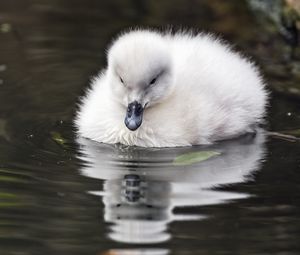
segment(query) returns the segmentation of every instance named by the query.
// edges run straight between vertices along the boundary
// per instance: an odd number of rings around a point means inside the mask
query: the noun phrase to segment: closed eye
[[[150,85],[154,84],[156,82],[157,78],[158,77],[155,78],[150,81]]]
[[[150,81],[149,86],[155,84],[157,80],[157,79],[167,70],[163,69],[158,73],[159,74],[154,77],[156,78],[154,78]]]

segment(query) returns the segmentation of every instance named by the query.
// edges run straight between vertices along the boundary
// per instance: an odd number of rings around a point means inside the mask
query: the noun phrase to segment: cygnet
[[[108,49],[107,68],[101,71],[99,75],[93,79],[90,87],[80,102],[75,121],[78,134],[84,137],[103,143],[119,143],[131,146],[154,147],[166,147],[187,146],[203,144],[210,144],[220,140],[229,139],[250,132],[255,132],[255,127],[263,121],[268,96],[263,80],[257,67],[248,59],[233,51],[229,45],[211,34],[194,34],[190,32],[164,33],[148,30],[134,30],[121,34]]]

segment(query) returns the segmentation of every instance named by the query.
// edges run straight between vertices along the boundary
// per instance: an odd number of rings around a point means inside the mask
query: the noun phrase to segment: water
[[[239,47],[246,50],[256,28],[250,25],[247,36],[235,26],[251,24],[253,21],[243,2],[237,4],[232,1],[217,5],[215,1],[196,1],[191,5],[179,2],[181,8],[169,2],[139,1],[124,2],[98,1],[51,1],[30,1],[0,2],[0,24],[6,24],[0,35],[0,254],[156,254],[299,254],[300,214],[300,171],[300,143],[271,137],[261,130],[254,136],[248,136],[213,146],[173,149],[144,149],[113,145],[104,145],[75,137],[71,123],[76,108],[75,104],[89,80],[105,63],[104,49],[113,35],[121,29],[136,24],[152,25],[183,24],[225,33],[225,37],[239,43]],[[277,131],[299,129],[300,125],[299,102],[275,94],[272,99],[267,128]],[[216,151],[220,154],[205,161],[180,167],[174,164],[174,158],[192,151]],[[225,6],[229,15],[222,16],[218,8]]]

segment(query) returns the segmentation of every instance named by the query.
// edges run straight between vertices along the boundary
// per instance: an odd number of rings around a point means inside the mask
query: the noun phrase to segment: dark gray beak
[[[139,128],[142,123],[143,114],[143,110],[144,110],[141,104],[136,101],[134,101],[128,105],[127,111],[125,119],[125,123],[126,127],[132,131],[134,131]]]

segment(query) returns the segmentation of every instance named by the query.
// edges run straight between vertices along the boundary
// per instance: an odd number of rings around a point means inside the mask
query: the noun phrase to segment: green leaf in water
[[[65,147],[66,147],[66,143],[67,143],[66,139],[63,138],[60,133],[54,131],[52,132],[51,133],[52,139],[57,143],[62,146]]]
[[[24,206],[25,205],[19,202],[1,202],[0,200],[0,208],[7,208],[20,206]]]
[[[7,33],[11,31],[11,24],[7,23],[2,23],[4,24],[0,24],[0,31],[3,33]]]
[[[13,193],[10,193],[0,192],[0,208],[6,207],[4,208],[19,206],[23,205],[18,195]]]
[[[0,182],[6,182],[21,183],[25,183],[26,181],[22,179],[16,177],[10,176],[6,176],[0,175]]]
[[[192,152],[184,154],[181,155],[175,158],[173,162],[173,165],[180,166],[185,165],[189,165],[200,162],[204,161],[214,156],[220,155],[221,153],[213,151],[200,151],[196,152]]]
[[[0,199],[13,199],[17,198],[17,195],[12,193],[8,193],[0,192]]]

